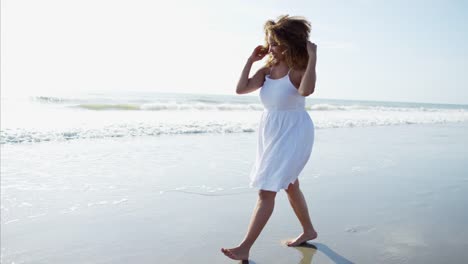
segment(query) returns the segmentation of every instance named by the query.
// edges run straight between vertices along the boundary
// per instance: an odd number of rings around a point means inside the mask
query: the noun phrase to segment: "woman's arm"
[[[251,68],[254,62],[260,60],[267,54],[267,50],[262,46],[257,46],[247,61],[242,72],[236,88],[236,94],[244,94],[252,92],[256,90],[262,86],[264,81],[265,76],[268,68],[264,67],[260,69],[256,72],[252,78],[248,78]]]
[[[313,43],[309,41],[307,43],[307,49],[309,56],[309,58],[307,66],[305,71],[302,77],[300,86],[298,89],[299,94],[303,96],[307,96],[313,93],[315,89],[316,79],[316,52],[317,46]]]

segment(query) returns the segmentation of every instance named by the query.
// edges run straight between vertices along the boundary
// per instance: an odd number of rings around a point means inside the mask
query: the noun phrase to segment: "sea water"
[[[0,144],[36,143],[91,138],[98,139],[118,137],[134,137],[183,134],[210,133],[251,133],[256,131],[263,107],[257,95],[224,95],[136,92],[108,92],[61,96],[39,95],[1,99],[1,125]],[[312,118],[317,129],[330,128],[377,126],[444,123],[468,121],[468,105],[461,105],[343,100],[319,99],[309,97],[306,101],[306,108]]]
[[[257,192],[248,188],[248,175],[255,158],[256,131],[263,107],[257,95],[219,95],[118,92],[59,96],[46,95],[5,98],[1,100],[1,246],[0,263],[91,263],[164,262],[169,263],[204,262],[221,263],[225,260],[218,247],[231,244],[243,235]],[[394,263],[395,259],[423,260],[407,263],[439,263],[446,259],[453,263],[466,258],[463,225],[467,218],[463,210],[467,203],[466,155],[468,110],[467,105],[453,105],[318,99],[308,97],[306,106],[317,130],[312,156],[300,177],[302,187],[321,233],[320,241],[347,259],[357,263]],[[284,196],[279,195],[277,208],[270,225],[275,232],[265,232],[258,244],[261,250],[254,255],[258,262],[271,263],[281,258],[287,258],[277,263],[298,263],[291,252],[283,252],[278,242],[287,235],[296,235],[298,226]],[[434,234],[436,226],[449,226],[450,232]],[[318,254],[317,261],[329,261],[324,254]],[[450,257],[437,257],[445,252]],[[436,249],[447,246],[442,253]]]

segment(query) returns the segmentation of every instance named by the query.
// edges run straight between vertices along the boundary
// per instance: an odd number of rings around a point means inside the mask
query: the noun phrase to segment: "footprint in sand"
[[[364,225],[360,226],[356,226],[347,228],[344,230],[349,233],[364,233],[370,232],[376,229],[375,227],[368,225]]]

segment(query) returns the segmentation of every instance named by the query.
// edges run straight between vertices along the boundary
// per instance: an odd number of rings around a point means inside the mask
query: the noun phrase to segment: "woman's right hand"
[[[268,53],[268,48],[265,47],[261,45],[260,45],[256,47],[252,53],[249,59],[253,62],[258,61],[264,58]]]

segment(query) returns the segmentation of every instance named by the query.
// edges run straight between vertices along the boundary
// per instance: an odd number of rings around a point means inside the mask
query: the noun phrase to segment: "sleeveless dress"
[[[305,108],[305,97],[300,95],[297,90],[291,82],[288,72],[285,76],[279,79],[271,79],[269,75],[266,76],[264,84],[260,91],[260,98],[264,108],[259,124],[258,131],[258,137],[256,159],[250,174],[250,187],[259,188],[257,189],[277,192],[282,189],[286,189],[290,184],[295,182],[310,157],[314,140],[314,126],[313,122]]]

